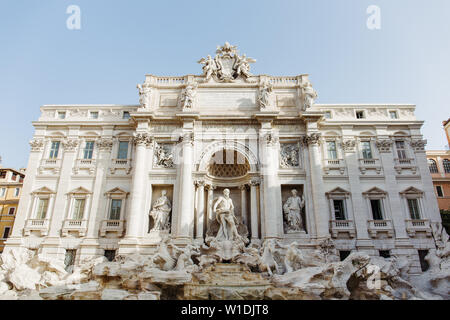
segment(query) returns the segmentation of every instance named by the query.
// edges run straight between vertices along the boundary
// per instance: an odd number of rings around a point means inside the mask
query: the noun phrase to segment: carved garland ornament
[[[312,145],[319,144],[320,141],[321,133],[313,133],[310,135],[308,135],[304,137],[304,143],[307,145]]]
[[[31,151],[41,151],[43,147],[43,140],[41,139],[34,139],[29,142],[31,147]]]
[[[66,139],[68,140],[64,140],[62,143],[63,146],[65,151],[75,151],[79,143],[79,140],[77,139]]]
[[[147,133],[134,133],[134,143],[137,145],[142,145],[149,146],[152,144],[153,140],[153,138]]]
[[[354,140],[346,140],[341,143],[341,146],[344,152],[351,152],[355,151],[356,141]]]
[[[427,140],[413,140],[409,142],[411,146],[415,152],[425,151],[425,145],[427,144]]]
[[[99,150],[102,150],[109,151],[112,149],[113,143],[112,139],[105,138],[101,138],[97,140],[96,141],[96,145]]]
[[[385,139],[383,140],[378,140],[376,141],[376,145],[380,153],[387,153],[391,152],[391,146],[393,145],[393,141],[389,139]]]

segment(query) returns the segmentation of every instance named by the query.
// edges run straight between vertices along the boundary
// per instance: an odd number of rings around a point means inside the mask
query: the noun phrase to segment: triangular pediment
[[[114,188],[106,192],[105,195],[112,195],[110,194],[119,195],[128,195],[129,193],[118,187]]]
[[[400,194],[405,195],[412,194],[416,195],[418,194],[422,195],[423,193],[423,191],[414,187],[413,188],[412,186],[408,188],[401,192],[400,193]]]
[[[42,187],[32,192],[34,194],[52,194],[56,193],[52,190],[44,186],[45,187]]]
[[[332,190],[326,193],[326,195],[349,195],[350,193],[350,192],[340,187],[337,187]]]
[[[74,189],[67,194],[88,194],[92,193],[92,192],[80,186],[81,187],[79,187],[75,189]]]
[[[363,192],[363,195],[378,195],[383,194],[383,195],[387,194],[387,192],[377,187],[374,187],[370,189],[365,192]]]

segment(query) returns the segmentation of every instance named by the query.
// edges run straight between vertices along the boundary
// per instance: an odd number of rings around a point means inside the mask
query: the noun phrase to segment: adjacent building
[[[442,225],[424,147],[426,143],[421,132],[423,122],[415,118],[413,104],[315,104],[316,93],[307,75],[289,76],[251,75],[250,65],[254,60],[238,53],[236,47],[227,44],[217,49],[216,56],[202,59],[203,74],[171,77],[147,75],[143,84],[139,86],[139,105],[46,105],[41,107],[41,117],[33,123],[35,127],[22,197],[12,235],[7,242],[7,248],[26,247],[65,260],[68,266],[85,257],[104,255],[111,259],[117,254],[139,253],[152,254],[164,236],[170,235],[180,246],[190,243],[200,244],[218,232],[214,206],[218,198],[229,188],[239,233],[255,245],[267,239],[277,239],[285,243],[296,241],[305,249],[316,248],[323,240],[331,237],[342,258],[355,250],[386,257],[392,255],[409,256],[414,263],[410,272],[417,273],[424,269],[424,256],[440,242],[438,236],[432,233]],[[296,211],[302,218],[291,219]]]
[[[16,216],[24,178],[25,176],[24,171],[18,171],[14,169],[0,167],[0,237],[0,253],[3,252],[4,243],[11,234],[13,229],[14,221]]]

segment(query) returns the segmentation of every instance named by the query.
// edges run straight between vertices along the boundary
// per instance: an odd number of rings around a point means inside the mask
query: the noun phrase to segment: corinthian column
[[[241,191],[241,212],[242,222],[243,224],[247,224],[247,218],[248,220],[247,213],[247,197],[246,190],[247,186],[244,184],[239,187]]]
[[[207,230],[209,230],[210,225],[213,219],[213,210],[212,212],[213,205],[214,189],[215,191],[216,187],[212,185],[207,185],[208,194],[207,195]]]
[[[144,206],[145,188],[145,180],[148,176],[145,174],[146,160],[146,147],[150,145],[153,141],[149,134],[145,132],[141,133],[135,133],[134,140],[136,147],[134,167],[132,178],[132,183],[130,195],[130,203],[129,212],[127,218],[127,226],[125,239],[132,240],[130,239],[136,240],[139,235],[145,214],[143,211]]]
[[[193,132],[185,132],[181,138],[182,150],[182,155],[180,163],[181,167],[181,182],[180,189],[181,197],[179,198],[181,202],[178,206],[178,225],[176,237],[179,238],[184,238],[187,240],[191,239],[193,235],[194,215],[193,207],[194,191],[194,187],[192,177],[193,147]]]
[[[253,242],[259,239],[258,228],[259,224],[258,217],[258,206],[257,191],[257,187],[260,183],[259,180],[253,179],[250,183],[250,197],[251,225],[251,238]]]

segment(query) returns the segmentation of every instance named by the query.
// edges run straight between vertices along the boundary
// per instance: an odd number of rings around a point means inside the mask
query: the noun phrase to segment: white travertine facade
[[[440,216],[424,149],[426,143],[420,130],[424,122],[414,118],[415,105],[385,104],[315,104],[316,93],[306,75],[279,77],[251,74],[249,64],[256,61],[237,54],[236,48],[227,44],[218,48],[216,57],[202,59],[204,74],[175,77],[146,76],[144,83],[139,86],[140,105],[46,105],[41,107],[41,117],[33,123],[35,128],[23,191],[12,235],[7,241],[5,250],[23,246],[60,259],[75,259],[74,263],[85,257],[128,253],[152,254],[166,234],[180,245],[199,244],[216,235],[221,224],[215,204],[226,188],[230,191],[235,218],[228,221],[230,230],[235,226],[247,243],[257,244],[268,239],[277,239],[286,244],[296,240],[302,248],[313,248],[330,236],[339,251],[362,251],[374,256],[385,254],[416,257],[411,273],[420,273],[420,255],[439,244]],[[68,258],[67,252],[76,253]]]

